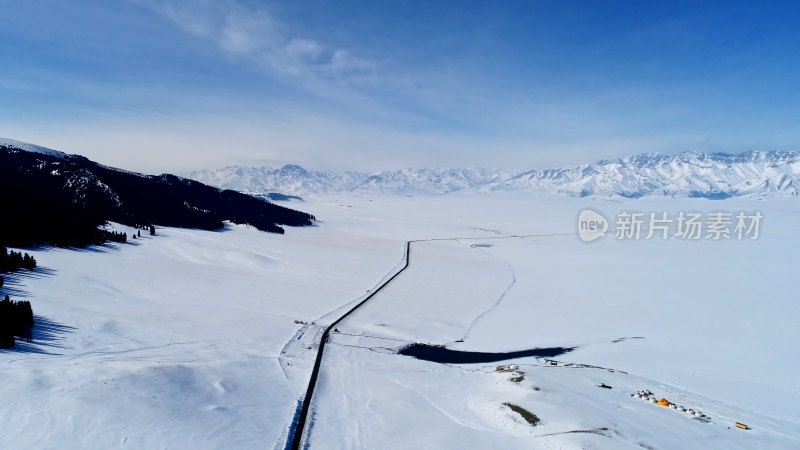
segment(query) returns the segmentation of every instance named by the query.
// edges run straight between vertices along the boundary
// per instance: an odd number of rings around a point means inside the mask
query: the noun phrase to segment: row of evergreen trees
[[[7,294],[4,300],[0,301],[0,348],[12,348],[15,344],[14,335],[29,341],[32,339],[32,329],[34,325],[32,308],[29,301],[11,301]],[[0,245],[0,273],[16,272],[23,268],[33,272],[37,265],[35,258],[27,253],[23,253],[15,251],[9,251],[4,245]],[[4,278],[0,275],[0,289],[4,283]]]
[[[103,234],[108,241],[120,243],[127,243],[127,234],[123,232],[119,232],[109,231],[103,230]]]
[[[15,272],[23,268],[31,271],[35,269],[37,265],[35,258],[28,254],[14,251],[10,251],[4,246],[0,245],[0,273],[4,273]]]
[[[122,243],[126,243],[128,238],[127,234],[123,232],[117,232],[113,231],[101,230],[106,240],[113,242]],[[130,235],[135,239],[138,237],[141,237],[141,230],[138,230]],[[150,224],[149,229],[150,235],[156,235],[155,227]],[[147,229],[147,226],[141,226],[142,229]],[[140,228],[140,226],[136,224],[135,228]]]
[[[29,301],[11,301],[7,294],[4,300],[0,301],[0,348],[12,348],[15,344],[15,336],[25,339],[31,342],[32,338],[32,330],[34,326],[33,312]]]
[[[148,230],[149,228],[149,234],[152,236],[156,235],[156,229],[154,225],[145,225],[135,224],[134,226],[135,228],[143,230]],[[138,237],[141,237],[141,231],[139,230],[138,233]]]

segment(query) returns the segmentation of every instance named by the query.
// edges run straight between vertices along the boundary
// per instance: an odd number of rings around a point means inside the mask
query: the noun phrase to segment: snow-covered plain
[[[38,322],[34,342],[0,353],[3,369],[0,448],[280,448],[308,376],[320,328],[398,266],[406,240],[450,239],[412,243],[411,266],[361,309],[339,324],[328,345],[314,398],[308,441],[310,448],[796,448],[800,443],[799,396],[794,375],[800,367],[800,306],[795,301],[800,212],[794,201],[640,199],[618,202],[508,193],[423,197],[329,195],[291,204],[318,216],[319,226],[291,229],[282,237],[234,225],[222,232],[159,228],[158,236],[85,250],[32,249],[41,267],[36,273],[9,276],[2,293],[31,300]],[[618,211],[762,211],[761,237],[754,241],[618,241],[609,237],[588,245],[575,237],[577,212],[588,205],[613,218]],[[557,346],[578,347],[553,367],[534,357],[488,364],[443,365],[394,354],[402,346],[416,342],[447,344],[453,349],[493,352]],[[629,396],[640,388],[710,415],[710,424]],[[531,412],[541,420],[534,428],[508,404]],[[736,420],[752,427],[748,432],[734,427]],[[614,389],[596,387],[601,381]]]

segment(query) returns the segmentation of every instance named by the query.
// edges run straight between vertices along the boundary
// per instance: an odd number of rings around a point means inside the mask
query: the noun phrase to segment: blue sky
[[[89,156],[104,163],[150,172],[241,164],[250,165],[298,163],[317,169],[478,166],[494,168],[545,168],[647,152],[778,150],[800,149],[800,7],[792,2],[619,2],[323,1],[269,2],[248,0],[18,1],[0,1],[0,135]]]

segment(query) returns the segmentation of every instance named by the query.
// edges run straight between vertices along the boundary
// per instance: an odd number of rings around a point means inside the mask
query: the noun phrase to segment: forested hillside
[[[0,206],[4,220],[0,221],[0,243],[17,247],[32,246],[46,243],[58,246],[82,246],[102,243],[112,238],[97,227],[110,220],[132,226],[158,225],[212,230],[222,228],[224,219],[241,224],[249,224],[263,231],[283,233],[282,226],[303,226],[312,224],[313,216],[234,191],[215,188],[187,179],[167,174],[156,176],[143,175],[103,166],[78,155],[27,151],[7,145],[0,145]]]

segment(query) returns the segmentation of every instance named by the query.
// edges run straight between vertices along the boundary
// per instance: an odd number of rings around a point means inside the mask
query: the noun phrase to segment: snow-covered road
[[[291,422],[291,428],[287,431],[292,440],[287,443],[287,447],[296,450],[303,448],[304,435],[307,430],[306,426],[308,415],[313,399],[313,395],[318,377],[326,343],[332,330],[342,321],[371,299],[408,267],[410,255],[410,241],[405,243],[403,258],[398,269],[391,272],[375,287],[368,292],[366,296],[334,321],[325,327],[320,337],[314,364],[312,368],[306,392],[300,402],[298,410]]]

